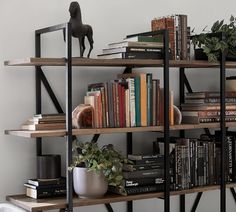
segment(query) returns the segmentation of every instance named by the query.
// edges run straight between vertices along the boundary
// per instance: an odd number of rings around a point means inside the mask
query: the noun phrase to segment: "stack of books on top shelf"
[[[35,114],[34,116],[29,119],[24,123],[21,125],[21,129],[26,130],[48,130],[65,129],[66,127],[66,119],[65,114]]]
[[[182,122],[184,123],[195,124],[203,123],[218,122],[220,121],[220,93],[218,92],[194,92],[192,93],[186,93],[185,103],[181,105],[182,111]],[[231,122],[232,122],[236,121],[236,92],[233,91],[229,91],[225,93],[226,99],[225,97],[226,107],[225,120]]]
[[[160,30],[164,29],[168,29],[169,33],[169,42],[172,54],[172,59],[177,60],[189,60],[190,58],[190,27],[187,26],[187,15],[179,14],[175,14],[177,15],[173,15],[152,19],[151,24],[152,31]]]
[[[162,125],[164,121],[163,113],[164,109],[164,104],[163,89],[160,88],[160,83],[159,79],[153,79],[151,73],[132,73],[130,74],[120,74],[117,79],[102,83],[96,83],[88,85],[88,91],[84,99],[84,104],[90,104],[94,109],[94,116],[93,124],[94,128],[115,127],[141,127]],[[170,106],[169,110],[170,116],[170,124],[174,125],[173,91],[170,91]]]
[[[144,193],[153,192],[163,191],[164,175],[164,166],[163,168],[164,161],[164,157],[161,155],[128,155],[128,159],[132,161],[134,163],[132,164],[125,164],[123,167],[123,186],[127,195]],[[113,189],[115,188],[110,187],[109,189],[114,192],[122,194],[123,193],[118,190]]]
[[[136,37],[124,38],[122,41],[108,44],[108,48],[102,50],[102,54],[98,54],[98,58],[103,59],[112,59],[116,58],[131,59],[162,59],[163,57],[163,44],[162,39],[158,38],[159,37],[141,36],[134,36]]]
[[[56,179],[29,179],[24,185],[26,189],[26,196],[28,196],[32,198],[37,199],[52,197],[62,196],[66,195],[66,178],[60,178]]]

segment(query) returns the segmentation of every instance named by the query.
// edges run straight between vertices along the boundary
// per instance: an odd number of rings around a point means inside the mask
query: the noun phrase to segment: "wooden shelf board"
[[[11,196],[7,196],[6,199],[13,204],[14,204],[28,211],[35,212],[46,210],[65,208],[66,206],[66,199],[64,198],[60,198],[36,199],[30,198],[25,195],[13,195]],[[105,195],[104,197],[95,199],[84,199],[76,198],[78,197],[73,198],[73,206],[75,207],[91,205],[111,203],[117,202],[137,200],[155,198],[163,198],[164,196],[164,192],[160,192],[156,193],[150,193],[134,195],[125,196],[119,195]],[[185,194],[189,194],[198,192],[202,192],[216,190],[220,188],[220,186],[218,185],[211,185],[213,186],[208,186],[198,187],[191,189],[178,191],[174,191],[170,192],[170,196]],[[236,183],[232,183],[226,185],[227,188],[236,187]]]
[[[164,129],[163,126],[152,126],[148,127],[141,127],[119,128],[110,128],[88,129],[73,129],[73,135],[81,135],[102,134],[122,133],[133,132],[163,132]],[[39,130],[35,131],[23,130],[15,129],[17,130],[12,129],[14,130],[5,130],[5,134],[10,135],[29,138],[44,137],[59,137],[66,136],[66,130]],[[221,124],[217,123],[206,123],[202,124],[185,124],[170,126],[170,130],[188,130],[192,129],[213,128],[219,128]],[[225,127],[236,127],[236,122],[227,122]]]
[[[144,67],[162,67],[163,65],[163,60],[143,59],[97,59],[77,58],[72,58],[72,65],[75,66],[113,66],[117,67],[121,66]],[[65,58],[34,58],[30,57],[32,58],[18,59],[6,61],[4,63],[5,66],[63,66],[67,63],[66,62]],[[181,60],[177,61],[173,60],[170,60],[170,67],[174,67],[197,68],[208,68],[219,67],[219,63],[218,62],[214,63],[211,63],[207,61],[193,60],[194,61],[185,60]],[[226,62],[226,68],[236,68],[236,62]]]

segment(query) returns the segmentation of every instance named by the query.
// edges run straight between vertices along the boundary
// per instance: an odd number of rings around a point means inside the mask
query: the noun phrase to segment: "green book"
[[[126,38],[123,40],[127,41],[131,41],[146,42],[163,42],[161,37],[160,36],[156,37],[144,36],[135,36],[133,37]]]

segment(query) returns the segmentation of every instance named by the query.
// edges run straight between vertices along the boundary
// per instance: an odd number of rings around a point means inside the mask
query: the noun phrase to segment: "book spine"
[[[131,172],[123,172],[123,175],[125,179],[139,178],[143,178],[160,177],[164,177],[163,174],[164,174],[164,170],[162,169],[152,169],[148,170],[143,170]]]
[[[160,177],[156,177],[152,178],[139,178],[126,180],[126,179],[123,180],[122,185],[125,187],[135,187],[142,186],[151,185],[160,184],[164,183],[164,178]]]
[[[135,103],[136,119],[136,126],[139,127],[141,126],[141,110],[140,105],[141,107],[140,92],[140,77],[138,76],[136,76],[134,82],[135,80]]]

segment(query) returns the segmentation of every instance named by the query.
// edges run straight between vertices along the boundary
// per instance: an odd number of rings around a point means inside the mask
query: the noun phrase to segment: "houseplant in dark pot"
[[[123,164],[126,160],[119,152],[115,150],[113,145],[109,144],[104,146],[100,148],[97,143],[91,142],[79,142],[75,141],[73,148],[73,163],[70,167],[71,170],[73,170],[73,179],[74,189],[78,196],[82,198],[95,198],[103,196],[107,191],[109,185],[115,186],[121,188],[122,178],[123,180],[122,172],[122,168]]]
[[[225,20],[217,21],[212,25],[211,30],[207,33],[202,33],[193,37],[192,41],[196,48],[195,49],[195,59],[205,59],[207,58],[210,62],[214,62],[218,60],[220,56],[220,53],[226,51],[226,59],[229,60],[236,60],[236,18],[232,15],[228,24],[223,22]],[[219,37],[209,34],[212,33],[221,33],[219,32],[223,32],[225,36],[225,40],[221,40]]]

